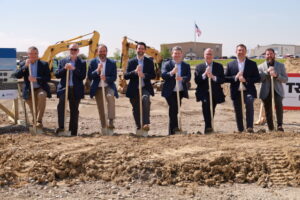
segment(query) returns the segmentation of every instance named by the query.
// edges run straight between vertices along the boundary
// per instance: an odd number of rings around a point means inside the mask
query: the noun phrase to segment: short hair
[[[265,51],[265,52],[270,51],[274,53],[275,55],[275,52],[273,48],[267,48]]]
[[[108,50],[108,49],[106,45],[104,44],[99,44],[97,48],[98,49],[102,48],[100,47],[105,47],[107,52]]]
[[[143,42],[137,42],[136,50],[139,44],[140,45],[144,46],[145,50],[147,48],[146,44]]]
[[[34,46],[32,46],[28,48],[28,51],[32,51],[33,50],[38,52],[39,54],[38,48]]]
[[[236,46],[236,50],[238,47],[243,47],[246,51],[247,49],[246,45],[242,44],[239,44]]]
[[[177,51],[181,51],[182,53],[182,47],[180,46],[175,46],[172,48],[172,52]]]
[[[68,49],[70,49],[71,46],[76,45],[79,49],[79,44],[77,43],[73,43],[69,45]]]
[[[204,51],[204,55],[205,53],[205,52],[209,50],[213,52],[214,52],[212,48],[206,48]]]

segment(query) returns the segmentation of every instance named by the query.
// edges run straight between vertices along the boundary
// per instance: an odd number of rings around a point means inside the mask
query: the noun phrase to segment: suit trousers
[[[247,96],[244,91],[244,98],[246,110],[246,127],[249,128],[253,128],[254,112],[254,108],[253,104],[254,102],[254,98],[251,94],[247,94]],[[238,94],[239,94],[237,98],[233,100],[234,110],[235,110],[235,114],[237,125],[238,131],[242,132],[243,130],[244,132],[243,115],[242,111],[241,96],[239,91]]]
[[[210,128],[212,128],[211,123],[211,117],[210,106],[210,102],[209,97],[206,97],[206,98],[202,100],[202,110],[204,118],[205,124],[205,129]],[[213,98],[213,117],[214,117],[216,105],[216,103]]]
[[[175,134],[176,129],[178,129],[178,107],[177,96],[177,92],[172,92],[172,93],[168,98],[167,96],[166,100],[169,106],[169,135],[171,135]],[[182,101],[183,95],[183,91],[181,91],[180,94],[180,106]]]
[[[115,105],[114,90],[109,87],[105,87],[105,95],[107,107],[106,111],[107,113],[108,119],[111,120],[115,119]],[[106,126],[108,122],[105,123],[104,105],[102,91],[102,87],[98,87],[97,91],[96,92],[95,97],[98,109],[101,125],[104,129],[106,123]]]
[[[35,89],[34,90],[35,102],[36,116],[37,122],[42,122],[42,120],[44,113],[46,105],[46,101],[47,93],[43,89],[39,88]],[[31,112],[33,117],[33,107],[31,93],[30,93],[29,97],[26,101],[26,102],[29,106]]]
[[[142,109],[143,114],[142,118],[143,122],[143,125],[148,124],[150,124],[150,107],[151,103],[150,98],[150,94],[148,90],[144,89],[142,89]],[[130,102],[132,106],[132,110],[135,122],[137,129],[139,129],[141,128],[140,119],[140,104],[139,95],[138,95],[133,98],[130,98]]]
[[[79,108],[80,99],[76,99],[74,95],[74,89],[73,87],[69,87],[69,92],[68,96],[70,113],[69,130],[70,132],[71,130],[71,135],[77,135],[78,125],[79,112],[78,108]],[[65,93],[59,97],[59,102],[57,107],[58,115],[58,120],[59,128],[62,129],[64,128],[64,117],[65,99]]]
[[[265,109],[267,122],[269,130],[273,130],[274,129],[273,120],[272,103],[272,94],[270,90],[269,94],[266,99],[263,100],[264,106]],[[283,122],[283,106],[282,102],[283,98],[274,91],[274,99],[276,111],[277,126],[282,126]]]

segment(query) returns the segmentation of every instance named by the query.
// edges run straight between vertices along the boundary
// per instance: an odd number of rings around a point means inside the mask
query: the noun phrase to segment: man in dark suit
[[[130,80],[128,86],[126,93],[126,96],[129,98],[133,108],[133,114],[135,121],[137,129],[143,128],[146,132],[150,129],[149,124],[150,126],[150,95],[154,96],[154,91],[150,80],[155,78],[154,64],[152,60],[144,56],[146,49],[146,44],[142,42],[139,42],[136,47],[137,57],[134,58],[128,61],[128,64],[126,72],[124,76],[125,80]],[[143,124],[142,128],[140,123],[139,96],[139,77],[143,78],[142,79],[142,94]]]
[[[162,92],[162,96],[165,97],[167,102],[169,106],[169,135],[173,135],[178,130],[178,118],[177,116],[178,112],[178,108],[176,88],[176,79],[180,82],[178,83],[180,94],[180,104],[181,106],[181,101],[183,97],[188,99],[188,87],[187,85],[191,78],[190,65],[182,61],[183,55],[181,46],[176,46],[172,48],[172,60],[167,61],[162,68],[162,77],[165,81],[163,85]]]
[[[223,92],[223,88],[220,86],[225,82],[224,74],[224,70],[222,65],[216,62],[213,62],[213,51],[210,47],[204,51],[204,55],[205,63],[199,64],[201,65],[196,66],[195,73],[195,83],[197,84],[196,93],[196,101],[202,101],[202,110],[205,122],[205,127],[204,132],[209,133],[213,132],[213,128],[212,124],[210,107],[209,88],[209,84],[208,79],[211,78],[212,98],[213,114],[214,116],[216,106],[217,104],[225,102],[225,96]]]
[[[78,44],[74,43],[69,46],[70,54],[67,58],[60,60],[58,69],[55,73],[56,77],[61,79],[58,85],[57,90],[57,94],[59,101],[57,108],[58,114],[58,122],[59,126],[57,132],[64,131],[64,114],[65,100],[66,78],[66,74],[67,70],[70,70],[69,82],[67,87],[69,87],[69,92],[68,96],[70,112],[70,117],[69,130],[72,136],[76,136],[77,134],[78,127],[79,109],[78,111],[80,101],[84,96],[84,88],[83,81],[86,76],[86,62],[82,60],[78,57],[79,49]]]
[[[23,97],[26,101],[30,108],[32,115],[33,113],[32,100],[30,88],[30,82],[33,83],[36,108],[36,116],[37,122],[36,127],[43,128],[42,120],[44,113],[46,105],[46,97],[51,98],[50,88],[48,84],[50,80],[50,71],[48,65],[48,63],[43,61],[39,60],[38,55],[38,49],[35,47],[30,47],[27,53],[29,58],[24,62],[20,64],[20,68],[15,73],[16,78],[20,78],[24,77],[24,82],[25,84],[23,90]],[[31,68],[32,76],[29,76],[29,65]]]
[[[288,81],[288,77],[286,73],[285,66],[284,64],[280,63],[275,60],[275,53],[274,49],[270,48],[265,50],[266,61],[258,66],[261,79],[261,87],[259,96],[263,102],[266,114],[267,122],[269,130],[273,131],[274,129],[272,105],[272,98],[271,81],[271,77],[273,77],[274,89],[274,101],[276,109],[277,129],[279,131],[284,131],[283,126],[282,128],[283,122],[283,108],[282,101],[284,97],[283,83],[285,83]]]
[[[236,48],[237,59],[229,63],[228,63],[226,72],[225,73],[225,80],[230,83],[230,88],[231,98],[233,102],[238,131],[240,132],[244,131],[241,97],[241,89],[243,90],[245,104],[246,106],[246,127],[247,127],[246,131],[250,133],[254,133],[253,128],[254,108],[253,106],[254,100],[257,96],[257,92],[254,84],[260,82],[260,77],[257,66],[255,62],[250,60],[246,57],[247,49],[245,45],[239,44]],[[239,87],[242,82],[242,88]]]
[[[102,127],[104,128],[106,124],[104,120],[106,119],[104,115],[104,104],[102,94],[102,80],[104,81],[105,95],[107,103],[107,107],[109,124],[109,128],[114,128],[115,110],[115,99],[114,97],[118,98],[117,89],[115,83],[117,76],[117,67],[115,61],[107,58],[107,46],[103,44],[100,44],[97,49],[98,57],[91,60],[89,67],[88,73],[88,77],[91,81],[90,96],[92,98],[95,96],[98,108],[99,115],[101,122]]]

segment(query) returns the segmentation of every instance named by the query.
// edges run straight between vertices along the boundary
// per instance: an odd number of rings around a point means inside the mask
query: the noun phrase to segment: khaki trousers
[[[110,120],[114,120],[115,118],[115,103],[114,90],[109,87],[105,87],[105,92],[107,107],[106,112],[107,110],[108,119]],[[104,129],[105,126],[105,121],[104,109],[102,93],[102,87],[98,87],[97,91],[96,92],[95,97],[98,109],[101,125]],[[107,126],[108,124],[108,122],[106,122]]]
[[[46,102],[47,92],[40,88],[34,90],[35,102],[36,112],[36,116],[37,122],[42,122],[42,120],[44,113],[46,105]],[[31,92],[29,96],[29,97],[26,101],[26,102],[29,106],[31,112],[33,117],[33,112],[32,101]]]

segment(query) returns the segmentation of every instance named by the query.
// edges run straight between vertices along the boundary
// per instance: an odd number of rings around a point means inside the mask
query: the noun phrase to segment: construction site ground
[[[183,130],[188,131],[187,135],[167,136],[168,120],[168,105],[158,92],[151,99],[151,128],[148,139],[134,136],[135,128],[129,99],[122,95],[116,102],[115,136],[103,136],[99,135],[100,125],[96,102],[87,96],[80,104],[79,137],[56,137],[53,130],[57,127],[57,114],[56,108],[58,101],[56,97],[47,100],[47,106],[44,118],[45,134],[32,136],[23,126],[12,125],[4,113],[0,111],[0,199],[300,199],[300,111],[284,111],[284,133],[274,132],[268,132],[266,125],[254,125],[255,134],[241,133],[235,133],[236,127],[232,103],[226,88],[226,102],[217,106],[215,118],[215,134],[203,135],[204,124],[200,101],[196,102],[195,98],[194,81],[189,92],[190,100],[183,99],[182,112]],[[255,122],[258,118],[260,102],[257,98],[255,102]],[[1,100],[3,104],[10,105],[10,101]],[[21,107],[20,117],[23,118],[23,112]]]

